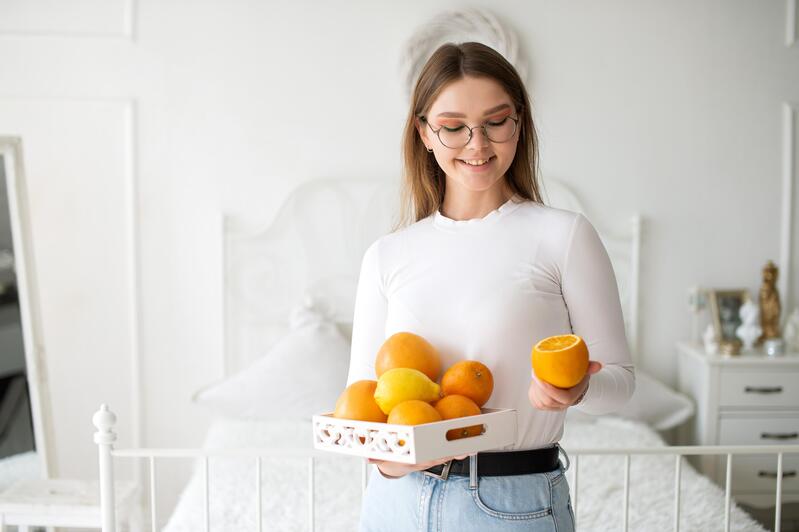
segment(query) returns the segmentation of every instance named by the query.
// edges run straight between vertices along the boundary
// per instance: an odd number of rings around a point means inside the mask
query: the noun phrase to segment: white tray
[[[517,415],[514,409],[485,409],[483,414],[412,426],[358,421],[335,418],[331,413],[313,416],[314,445],[316,449],[369,458],[379,459],[411,464],[416,464],[449,456],[454,456],[499,449],[515,443],[517,428]],[[481,435],[448,441],[445,434],[450,430],[482,424],[485,428]]]

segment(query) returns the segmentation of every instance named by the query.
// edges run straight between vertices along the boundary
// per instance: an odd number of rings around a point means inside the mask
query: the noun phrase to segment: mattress
[[[262,524],[265,531],[309,531],[308,458],[276,456],[262,458]],[[209,462],[209,502],[211,530],[230,532],[256,529],[256,468],[254,459],[212,457]],[[361,459],[331,454],[316,459],[314,520],[316,531],[333,532],[356,530],[361,500]],[[579,489],[577,509],[578,530],[615,531],[622,529],[624,460],[621,456],[585,456],[580,459]],[[674,457],[638,456],[631,459],[629,523],[631,532],[673,529]],[[219,419],[210,428],[204,444],[204,449],[267,448],[276,451],[312,451],[311,422],[268,422]],[[664,442],[653,429],[642,423],[605,416],[590,422],[568,422],[561,444],[568,454],[569,448],[626,447],[664,446]],[[696,472],[687,462],[682,462],[681,531],[702,531],[722,529],[724,520],[724,492],[710,480]],[[195,532],[205,527],[203,470],[199,462],[165,527],[164,532]],[[746,531],[765,531],[750,516],[733,504],[731,530]]]

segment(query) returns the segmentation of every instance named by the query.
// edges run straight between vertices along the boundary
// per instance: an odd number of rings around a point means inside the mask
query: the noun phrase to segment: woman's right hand
[[[470,455],[460,455],[417,464],[408,464],[383,460],[369,459],[366,461],[370,464],[375,464],[380,471],[385,475],[391,477],[400,478],[415,471],[421,471],[440,464],[444,464],[452,460],[462,460]]]

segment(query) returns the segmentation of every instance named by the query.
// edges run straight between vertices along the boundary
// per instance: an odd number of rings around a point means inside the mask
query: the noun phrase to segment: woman
[[[444,369],[461,359],[477,359],[491,369],[496,387],[486,407],[518,410],[517,442],[505,450],[416,465],[377,461],[364,498],[361,531],[434,531],[573,530],[574,524],[564,466],[558,456],[566,408],[578,406],[584,413],[601,414],[618,410],[634,392],[634,374],[625,334],[617,286],[609,258],[594,228],[583,215],[542,205],[537,179],[537,140],[526,90],[514,67],[495,51],[480,43],[441,46],[424,66],[414,91],[404,137],[404,205],[415,221],[376,240],[364,254],[356,297],[349,382],[375,378],[374,357],[386,338],[403,330],[421,335],[438,348]],[[586,377],[571,389],[559,389],[535,378],[530,366],[530,348],[545,337],[571,332],[585,338],[592,358]]]

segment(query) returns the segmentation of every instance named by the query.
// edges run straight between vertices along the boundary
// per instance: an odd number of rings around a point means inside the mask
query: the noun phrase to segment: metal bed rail
[[[113,458],[140,458],[149,460],[150,517],[152,530],[157,530],[156,485],[156,458],[202,458],[204,489],[204,514],[205,532],[210,532],[208,467],[210,457],[228,457],[251,458],[255,463],[256,531],[262,532],[261,484],[262,476],[261,459],[266,456],[303,457],[308,459],[309,491],[309,530],[313,532],[315,528],[314,504],[315,498],[315,459],[327,453],[317,452],[247,448],[216,450],[188,449],[113,449],[116,436],[113,430],[117,417],[103,404],[92,420],[98,430],[93,437],[99,451],[100,497],[102,517],[102,532],[116,532],[113,469]],[[724,532],[730,531],[730,518],[733,456],[757,454],[776,455],[777,470],[775,477],[775,532],[780,532],[782,497],[782,479],[786,474],[783,465],[785,455],[799,454],[799,445],[677,446],[632,448],[589,448],[569,449],[569,455],[572,459],[572,506],[576,516],[578,503],[579,463],[580,456],[624,456],[624,478],[622,531],[627,532],[629,524],[630,467],[631,457],[650,455],[674,456],[674,531],[679,532],[681,464],[684,456],[716,455],[726,457],[725,506]],[[366,489],[369,469],[364,460],[361,481],[362,491]]]

